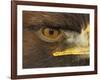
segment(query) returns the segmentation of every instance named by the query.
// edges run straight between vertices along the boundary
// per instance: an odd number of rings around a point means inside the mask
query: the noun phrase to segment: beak
[[[89,55],[89,50],[90,52],[89,45],[89,35],[90,31],[89,27],[90,29],[89,24],[85,30],[82,29],[79,37],[78,38],[77,44],[73,47],[68,48],[63,51],[55,52],[54,51],[53,56],[57,56],[55,57],[59,56],[72,55]]]
[[[86,48],[82,47],[72,47],[74,48],[70,48],[60,52],[57,52],[53,53],[53,56],[58,56],[71,55],[76,55],[87,54],[88,56],[89,52],[89,48],[87,46]]]

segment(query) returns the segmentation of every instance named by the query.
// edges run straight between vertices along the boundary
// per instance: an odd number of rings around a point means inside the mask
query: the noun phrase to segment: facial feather
[[[89,57],[83,58],[84,54],[78,54],[79,51],[77,50],[81,50],[81,48],[75,49],[69,48],[72,50],[69,50],[77,53],[77,55],[72,55],[71,52],[67,56],[66,54],[58,56],[58,55],[59,54],[55,55],[52,53],[60,52],[66,50],[68,51],[68,47],[69,45],[74,43],[75,44],[79,44],[80,42],[80,45],[84,45],[84,43],[87,44],[83,41],[81,40],[85,39],[83,40],[87,40],[86,35],[85,37],[86,33],[84,31],[85,30],[87,31],[86,25],[87,23],[85,22],[89,22],[88,17],[89,17],[88,14],[83,14],[67,13],[49,12],[43,12],[27,11],[23,11],[23,45],[23,68],[28,68],[47,67],[51,67],[68,66],[74,66],[89,65]],[[60,30],[64,31],[66,37],[62,41],[58,42],[47,42],[43,39],[39,38],[40,35],[35,35],[37,34],[39,29],[44,28],[42,27],[57,29],[62,29]],[[64,41],[66,41],[67,45],[66,45]],[[83,23],[84,25],[84,26],[82,25]],[[67,46],[67,50],[66,48]],[[83,32],[82,30],[83,29]],[[58,57],[55,57],[56,56]]]

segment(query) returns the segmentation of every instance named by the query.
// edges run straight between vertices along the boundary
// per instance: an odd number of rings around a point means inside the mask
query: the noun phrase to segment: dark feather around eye
[[[47,12],[49,13],[45,12],[33,12],[29,11],[31,12],[24,11],[24,15],[23,19],[24,25],[23,23],[24,28],[26,28],[30,30],[37,30],[41,28],[42,27],[46,27],[56,29],[61,29],[75,31],[80,33],[81,32],[82,24],[87,24],[88,21],[89,23],[89,15],[85,14],[75,14],[69,13],[71,14],[65,13],[59,13]]]
[[[39,25],[31,25],[26,28],[29,30],[38,30],[43,26],[41,25],[37,24]]]
[[[29,30],[39,30],[41,28],[47,28],[54,29],[58,30],[62,28],[60,25],[52,24],[50,22],[50,24],[43,22],[43,24],[36,24],[38,25],[33,24],[27,27],[25,27]]]

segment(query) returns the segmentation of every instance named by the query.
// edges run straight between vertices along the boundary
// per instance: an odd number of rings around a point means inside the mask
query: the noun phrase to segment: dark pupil
[[[49,34],[52,35],[54,34],[54,31],[53,30],[49,30]]]

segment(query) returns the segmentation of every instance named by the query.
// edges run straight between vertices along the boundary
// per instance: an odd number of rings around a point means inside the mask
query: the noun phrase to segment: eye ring
[[[38,35],[41,40],[48,42],[58,42],[62,40],[63,35],[63,31],[59,29],[58,31],[58,29],[46,28],[40,28],[37,32]]]

